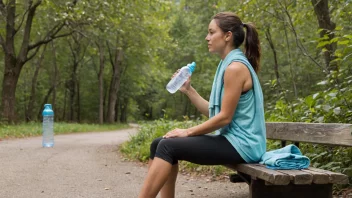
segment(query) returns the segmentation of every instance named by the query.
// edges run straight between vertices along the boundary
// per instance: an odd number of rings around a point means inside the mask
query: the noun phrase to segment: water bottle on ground
[[[175,77],[173,77],[167,85],[166,88],[169,92],[173,94],[174,93],[183,85],[192,74],[193,71],[195,70],[196,64],[197,63],[193,62],[189,64],[187,64],[187,66],[182,67],[178,73],[177,73]]]
[[[54,116],[54,112],[53,112],[51,104],[45,104],[44,107],[44,109],[42,113],[43,117],[43,135],[42,146],[45,147],[53,147],[54,145],[54,132],[53,128]]]

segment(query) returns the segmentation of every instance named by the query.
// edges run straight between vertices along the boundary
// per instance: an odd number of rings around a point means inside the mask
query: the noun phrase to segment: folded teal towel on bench
[[[309,168],[310,162],[310,161],[308,157],[302,155],[301,150],[300,152],[299,148],[292,144],[283,147],[283,148],[271,151],[266,152],[262,157],[260,163],[266,165],[267,168],[276,170],[280,169],[285,170],[296,169],[296,170]]]

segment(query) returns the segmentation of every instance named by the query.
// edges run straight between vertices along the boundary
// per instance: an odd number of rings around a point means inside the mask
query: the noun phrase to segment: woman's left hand
[[[177,128],[175,129],[171,131],[170,131],[163,136],[163,138],[167,138],[182,137],[188,137],[188,132],[187,134],[188,129],[179,129]]]

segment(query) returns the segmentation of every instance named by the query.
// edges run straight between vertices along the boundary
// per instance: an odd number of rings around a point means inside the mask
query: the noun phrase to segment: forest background
[[[352,0],[195,0],[85,0],[58,1],[42,0],[0,0],[0,88],[1,92],[0,121],[3,125],[28,122],[40,122],[44,104],[48,103],[52,104],[57,122],[110,124],[142,121],[167,122],[174,127],[173,120],[190,121],[194,124],[204,119],[186,97],[178,92],[172,95],[166,91],[165,86],[174,72],[179,68],[195,60],[197,67],[192,76],[192,84],[205,99],[209,98],[213,78],[219,61],[219,56],[209,54],[205,38],[211,17],[221,11],[232,11],[239,15],[244,23],[253,22],[258,29],[262,48],[261,70],[259,75],[265,98],[266,121],[282,121],[328,123],[352,123]],[[306,150],[317,167],[324,165],[328,169],[352,175],[352,150],[344,148],[328,149],[320,148],[322,152],[314,152],[314,148],[310,147],[312,153]]]

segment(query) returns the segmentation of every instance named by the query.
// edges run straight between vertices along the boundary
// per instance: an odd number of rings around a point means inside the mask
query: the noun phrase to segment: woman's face
[[[224,33],[217,24],[215,20],[213,19],[210,23],[208,29],[208,33],[205,39],[207,39],[209,52],[214,53],[222,53],[226,45],[226,36]]]

